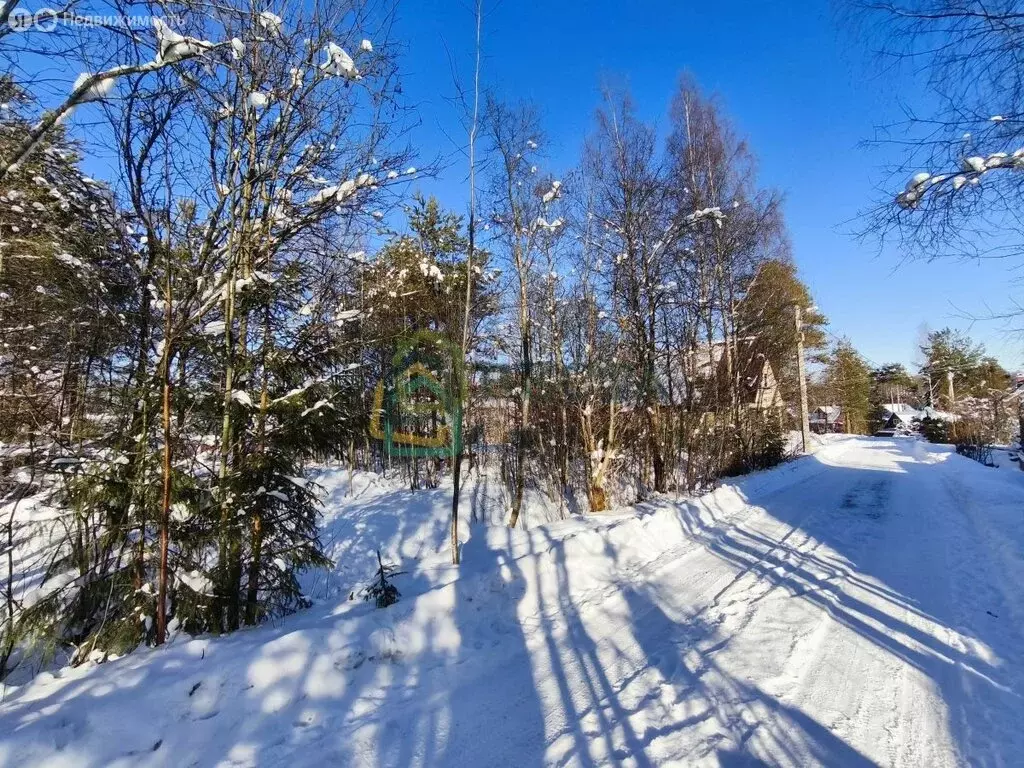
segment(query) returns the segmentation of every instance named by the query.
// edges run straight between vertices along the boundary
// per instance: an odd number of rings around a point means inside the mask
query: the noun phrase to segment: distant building
[[[918,409],[905,403],[882,404],[882,427],[875,434],[888,435],[916,431],[923,419],[928,418],[934,421],[954,422],[960,418],[958,415],[928,407]]]
[[[837,405],[826,405],[813,408],[808,415],[808,421],[811,431],[818,434],[839,433],[845,431],[845,424],[841,408]]]
[[[924,418],[924,412],[908,404],[902,403],[890,403],[881,405],[883,416],[883,428],[887,430],[898,430],[902,429],[909,430],[915,427],[915,422]]]
[[[743,339],[736,343],[736,355],[738,362],[740,404],[748,409],[759,411],[782,410],[784,403],[774,371],[766,356],[758,350],[752,339]],[[725,342],[716,342],[711,345],[703,345],[690,353],[690,359],[693,376],[693,401],[700,411],[702,405],[714,406],[729,402],[730,392],[729,368],[726,353],[727,348]],[[711,391],[717,381],[719,391],[715,393]]]

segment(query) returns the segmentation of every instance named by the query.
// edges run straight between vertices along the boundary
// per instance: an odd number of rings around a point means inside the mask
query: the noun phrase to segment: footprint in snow
[[[333,662],[333,666],[340,671],[345,671],[357,669],[362,666],[366,659],[366,654],[361,650],[355,649],[351,651],[336,656]]]
[[[292,724],[290,739],[291,745],[302,745],[318,741],[324,737],[324,725],[322,717],[318,713],[311,711],[304,711]]]
[[[195,681],[188,686],[186,711],[185,716],[194,721],[207,720],[219,714],[223,681],[215,677]]]
[[[86,728],[86,722],[72,717],[65,717],[60,720],[57,726],[54,736],[55,745],[57,750],[61,751],[83,734]]]

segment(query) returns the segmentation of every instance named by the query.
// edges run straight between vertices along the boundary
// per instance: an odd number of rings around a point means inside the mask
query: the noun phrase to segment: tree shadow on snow
[[[739,638],[706,606],[697,610],[658,577],[656,566],[629,561],[617,543],[642,530],[645,515],[520,531],[474,526],[461,567],[447,578],[399,577],[404,599],[383,611],[362,603],[343,612],[324,604],[279,624],[218,639],[185,640],[157,652],[144,650],[94,670],[78,673],[60,692],[19,695],[0,718],[0,768],[40,765],[59,759],[84,768],[109,764],[196,766],[603,766],[701,762],[726,766],[809,765],[870,766],[872,761],[819,721],[727,662]],[[831,467],[814,481],[770,491],[739,484],[771,517],[757,528],[714,508],[714,497],[675,507],[684,538],[728,565],[733,575],[713,601],[724,606],[735,596],[748,608],[773,599],[800,601],[932,680],[945,701],[961,757],[1013,764],[1020,753],[1020,664],[1024,643],[1001,594],[990,587],[999,579],[999,562],[976,562],[972,529],[947,501],[987,480],[984,467],[918,465],[898,445],[878,447],[892,458],[890,469]],[[387,518],[375,534],[400,539],[410,533],[399,506],[432,493],[417,492],[410,500],[391,493],[368,502]],[[1011,511],[979,492],[1000,526]],[[1015,529],[1006,546],[1017,547],[1023,534]],[[1024,488],[1012,500],[1024,509]]]
[[[912,443],[895,443],[871,449],[892,461],[889,467],[830,467],[810,491],[797,485],[751,499],[780,524],[770,534],[742,523],[725,527],[708,523],[693,504],[681,506],[677,514],[683,531],[736,570],[736,577],[722,592],[745,593],[743,599],[751,603],[784,595],[804,602],[933,681],[946,706],[948,726],[961,760],[1014,764],[1024,746],[1017,723],[1024,714],[1024,703],[1018,691],[1024,690],[1024,634],[1006,598],[1024,589],[1019,572],[1001,570],[976,520],[988,521],[999,533],[999,545],[1013,552],[1003,561],[1019,565],[1024,551],[1019,516],[1024,504],[1024,489],[992,470],[955,454],[940,462],[917,462]],[[760,585],[752,595],[743,586],[752,584]]]

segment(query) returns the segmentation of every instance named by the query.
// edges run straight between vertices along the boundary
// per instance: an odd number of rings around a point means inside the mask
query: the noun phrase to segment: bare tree
[[[531,426],[531,400],[534,381],[534,333],[530,302],[535,267],[538,256],[537,239],[544,226],[540,224],[545,207],[560,196],[561,181],[538,178],[536,165],[530,158],[535,154],[542,140],[537,112],[529,105],[509,106],[489,96],[486,106],[485,124],[487,128],[493,167],[489,198],[495,242],[512,270],[514,287],[512,314],[517,332],[517,345],[508,351],[518,365],[518,388],[519,418],[515,440],[515,480],[509,525],[514,528],[519,518],[524,494]]]
[[[44,135],[49,132],[69,114],[82,104],[107,98],[120,79],[151,73],[197,57],[212,54],[220,50],[230,49],[230,43],[213,44],[208,41],[180,34],[169,27],[167,23],[158,18],[154,22],[155,38],[153,60],[124,64],[93,73],[84,73],[76,79],[69,94],[53,108],[46,111],[5,156],[0,159],[0,182],[34,150]]]
[[[896,144],[904,158],[889,169],[888,194],[868,215],[862,233],[893,239],[912,257],[931,258],[943,256],[1017,257],[1022,251],[1024,228],[1020,204],[1024,182],[1014,170],[1024,167],[1024,67],[1020,64],[1024,45],[1024,14],[1015,0],[901,0],[890,2],[851,0],[842,18],[878,48],[885,71],[905,71],[923,80],[925,113],[906,106],[907,121],[886,127],[879,142]]]
[[[476,143],[479,126],[480,70],[482,49],[481,38],[483,15],[483,0],[477,0],[474,10],[475,20],[474,72],[473,77],[472,104],[467,135],[469,204],[468,225],[468,247],[466,261],[466,287],[461,338],[461,362],[464,370],[469,349],[469,337],[473,290],[477,227],[476,210]],[[463,448],[460,440],[453,456],[453,490],[451,528],[451,547],[453,564],[459,564],[458,524]],[[468,408],[468,402],[462,402],[462,409]]]
[[[658,319],[667,299],[666,268],[669,246],[677,234],[677,222],[672,221],[664,193],[664,170],[658,157],[654,130],[637,119],[630,96],[606,90],[602,109],[598,111],[596,131],[586,148],[585,168],[594,192],[594,214],[604,234],[597,242],[609,264],[610,288],[615,297],[615,318],[625,338],[624,350],[630,357],[632,377],[629,394],[644,419],[644,444],[653,474],[653,491],[662,492],[667,488],[667,469],[662,430],[662,414],[658,368]]]

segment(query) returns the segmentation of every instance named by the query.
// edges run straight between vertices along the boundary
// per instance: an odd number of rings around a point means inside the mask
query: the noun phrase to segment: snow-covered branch
[[[990,171],[999,170],[1024,170],[1024,149],[1019,149],[1010,154],[1003,152],[992,153],[986,157],[974,156],[964,158],[958,171],[934,174],[927,172],[921,172],[913,176],[908,182],[904,191],[898,194],[895,199],[897,205],[906,210],[916,209],[927,193],[934,195],[943,192],[955,192],[968,185],[972,186],[980,184],[981,177]]]
[[[0,181],[19,166],[32,152],[43,137],[80,104],[104,98],[112,89],[118,78],[133,75],[141,75],[156,71],[170,65],[196,57],[228,43],[216,44],[181,35],[173,31],[160,19],[154,19],[154,26],[157,39],[157,48],[154,60],[140,64],[123,65],[95,73],[84,73],[77,78],[69,95],[58,107],[45,113],[42,118],[33,125],[13,150],[10,156],[0,160]]]

